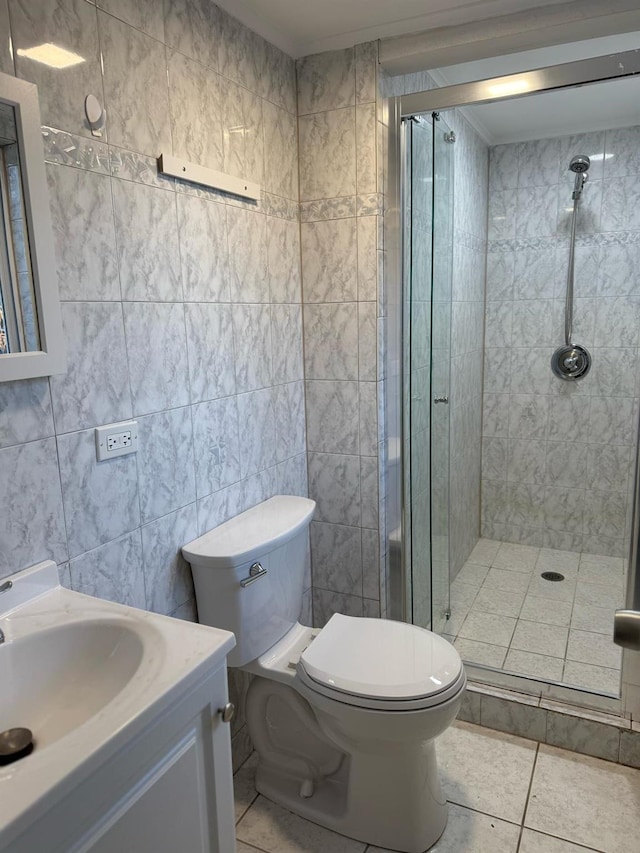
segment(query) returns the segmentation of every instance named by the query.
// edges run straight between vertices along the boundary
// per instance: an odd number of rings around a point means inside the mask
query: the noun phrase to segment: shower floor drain
[[[546,580],[556,582],[562,581],[566,578],[561,573],[550,571],[546,571],[541,574],[541,577]]]

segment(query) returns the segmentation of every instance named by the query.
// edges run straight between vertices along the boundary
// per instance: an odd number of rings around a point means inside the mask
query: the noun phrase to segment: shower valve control
[[[443,395],[439,396],[435,396],[433,400],[434,404],[448,404],[449,400],[448,396],[446,395]]]

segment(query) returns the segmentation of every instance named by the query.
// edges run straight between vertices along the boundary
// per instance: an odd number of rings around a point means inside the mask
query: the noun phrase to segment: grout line
[[[522,818],[520,824],[520,831],[516,853],[520,850],[527,812],[531,795],[534,777],[536,769],[540,746],[539,741],[536,746],[535,754],[526,798]]]

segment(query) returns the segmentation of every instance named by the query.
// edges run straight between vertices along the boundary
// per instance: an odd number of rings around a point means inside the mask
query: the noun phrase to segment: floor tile
[[[516,673],[538,678],[554,681],[562,681],[564,663],[563,659],[538,654],[510,649],[503,665],[503,669]]]
[[[588,583],[582,583],[578,581],[575,594],[575,602],[578,604],[587,604],[592,606],[607,607],[614,609],[622,607],[624,598],[622,587],[622,582],[618,585],[607,585]]]
[[[568,601],[558,601],[527,595],[524,601],[520,614],[521,619],[552,625],[556,625],[567,628],[570,624],[572,611],[572,604]]]
[[[260,795],[237,826],[237,836],[240,841],[255,845],[268,853],[363,853],[366,844],[347,838],[308,821],[272,803]]]
[[[613,636],[614,615],[614,608],[606,607],[600,607],[575,603],[573,609],[571,623],[571,629],[584,630],[604,634],[611,637]]]
[[[468,561],[461,569],[454,579],[462,583],[467,583],[476,586],[481,586],[486,577],[489,570],[488,566],[481,565],[472,563]]]
[[[467,607],[451,604],[451,617],[446,621],[445,630],[448,635],[457,635],[465,620],[469,612],[469,608]]]
[[[524,829],[520,844],[519,853],[600,853],[593,848],[575,845],[569,842],[544,834],[528,829]]]
[[[442,785],[446,797],[452,802],[507,820],[520,823],[525,805],[537,746],[535,742],[465,723],[457,723],[445,732],[437,741],[437,751]]]
[[[580,567],[591,564],[602,569],[618,571],[622,573],[624,570],[626,561],[619,557],[612,557],[586,553],[581,553],[580,558]]]
[[[516,853],[519,839],[519,827],[514,824],[450,803],[448,823],[439,841],[429,849],[429,853]],[[376,847],[369,847],[366,853],[393,853]]]
[[[459,633],[459,637],[500,646],[508,646],[512,636],[517,620],[513,618],[491,614],[471,611],[465,620]]]
[[[548,581],[540,577],[540,574],[534,574],[531,578],[527,594],[556,601],[573,601],[575,593],[576,585],[575,581],[569,579],[559,582]]]
[[[568,629],[563,627],[519,620],[515,629],[511,642],[512,649],[531,652],[542,655],[564,658],[567,644]]]
[[[610,669],[589,664],[576,662],[567,660],[565,664],[562,681],[567,684],[618,696],[620,689],[620,670]]]
[[[529,584],[530,579],[529,574],[495,568],[492,567],[489,572],[483,584],[483,588],[509,591],[522,592],[526,590]]]
[[[490,566],[495,558],[502,543],[500,541],[484,539],[480,539],[475,546],[468,559],[468,562]]]
[[[594,583],[603,585],[614,584],[624,584],[624,575],[621,568],[604,565],[602,566],[596,563],[586,562],[588,563],[581,563],[578,574],[578,581],[584,583]]]
[[[258,762],[258,755],[254,752],[252,756],[241,766],[234,776],[234,788],[235,820],[238,821],[257,797],[257,792],[255,788],[255,775]]]
[[[638,804],[640,785],[640,771],[544,745],[540,745],[524,826],[546,832],[569,841],[609,853],[636,850],[640,835],[640,811]]]
[[[541,548],[535,567],[536,572],[549,571],[557,571],[563,573],[569,573],[573,576],[577,573],[580,555],[578,552],[563,551],[553,549]]]
[[[570,630],[566,658],[570,660],[611,668],[619,669],[621,665],[621,648],[615,645],[612,640],[606,635],[587,631]]]
[[[478,592],[478,587],[470,584],[460,583],[455,580],[451,586],[451,606],[460,606],[468,608],[471,606]]]
[[[538,557],[540,549],[531,546],[508,543],[502,543],[494,560],[492,566],[496,568],[519,572],[528,572],[532,570]]]
[[[519,616],[525,597],[525,591],[515,592],[508,592],[503,590],[498,593],[495,589],[483,588],[479,592],[471,608],[474,611],[479,611],[501,615],[515,617]]]
[[[472,663],[501,668],[503,664],[507,651],[507,646],[499,646],[458,637],[455,641],[454,645],[463,660]]]
[[[240,841],[237,840],[236,853],[256,853],[257,850],[260,853],[261,853],[260,848],[248,845]]]

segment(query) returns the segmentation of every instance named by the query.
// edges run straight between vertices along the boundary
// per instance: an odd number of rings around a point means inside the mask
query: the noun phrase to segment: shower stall
[[[622,651],[613,641],[614,611],[637,604],[634,502],[640,374],[640,76],[640,50],[445,87],[390,99],[390,194],[386,226],[389,291],[388,431],[402,449],[400,471],[389,471],[389,614],[437,631],[456,645],[473,678],[611,710],[620,710],[623,683],[640,683],[631,652],[622,669]],[[538,136],[527,113],[562,117]],[[578,102],[573,112],[563,98]]]

